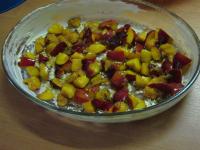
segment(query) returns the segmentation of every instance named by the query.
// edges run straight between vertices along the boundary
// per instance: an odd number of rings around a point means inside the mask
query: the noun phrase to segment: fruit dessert
[[[27,85],[30,90],[35,92],[38,99],[62,108],[70,109],[74,111],[82,111],[90,113],[103,113],[122,112],[145,109],[162,101],[167,97],[172,96],[182,89],[184,85],[182,79],[183,75],[187,70],[191,63],[191,59],[185,54],[179,51],[170,35],[162,29],[157,29],[153,30],[147,29],[138,33],[130,24],[120,24],[115,20],[111,19],[102,21],[83,21],[78,17],[67,20],[67,27],[57,23],[49,27],[46,35],[36,38],[34,45],[34,51],[24,51],[19,61],[18,65],[26,75],[23,82]]]

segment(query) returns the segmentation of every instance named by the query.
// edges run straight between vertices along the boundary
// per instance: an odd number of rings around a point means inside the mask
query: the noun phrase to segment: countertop
[[[42,108],[34,104],[28,100],[15,89],[7,80],[3,72],[2,65],[0,65],[0,150],[64,150],[92,149],[131,150],[135,149],[140,150],[198,150],[200,146],[199,142],[200,136],[200,77],[197,81],[187,96],[178,104],[169,110],[157,116],[145,120],[134,122],[118,124],[97,124],[89,123],[67,119],[63,119],[52,113],[47,112]],[[0,15],[0,47],[1,49],[6,36],[14,25],[15,27],[16,22],[32,10],[40,6],[53,2],[55,0],[28,0],[18,7]],[[188,22],[194,29],[200,38],[200,22],[199,18],[200,14],[200,0],[166,0],[167,3],[162,1],[161,5],[176,13]]]

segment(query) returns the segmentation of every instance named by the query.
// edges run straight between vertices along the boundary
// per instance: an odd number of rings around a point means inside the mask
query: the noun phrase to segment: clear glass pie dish
[[[11,83],[30,100],[48,110],[53,111],[63,116],[85,121],[98,122],[123,122],[144,119],[160,113],[168,109],[180,101],[189,91],[199,74],[200,70],[200,49],[199,40],[197,36],[190,26],[182,19],[174,14],[164,9],[146,2],[142,2],[138,0],[101,0],[103,1],[95,0],[84,0],[86,1],[78,0],[75,1],[71,0],[66,0],[48,5],[37,9],[26,16],[15,26],[6,39],[3,49],[2,56],[3,66],[6,74]],[[76,17],[79,16],[84,20],[94,20],[115,19],[122,23],[128,23],[134,26],[139,31],[145,27],[154,28],[161,28],[168,32],[175,41],[176,45],[192,59],[192,63],[187,74],[184,75],[184,82],[185,86],[179,92],[172,96],[159,102],[159,103],[142,110],[136,110],[124,112],[108,113],[89,113],[71,110],[55,106],[53,103],[49,103],[39,100],[33,91],[32,93],[23,82],[23,73],[18,65],[18,61],[23,51],[27,49],[32,50],[34,46],[33,45],[34,40],[40,35],[44,35],[51,24],[58,22],[62,24],[66,24],[66,20],[72,17]]]

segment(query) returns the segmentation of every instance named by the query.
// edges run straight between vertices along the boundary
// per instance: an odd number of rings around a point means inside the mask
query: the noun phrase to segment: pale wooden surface
[[[200,146],[199,142],[200,136],[200,78],[191,91],[183,101],[168,111],[157,116],[146,120],[128,123],[107,125],[86,123],[68,119],[64,120],[57,118],[54,114],[48,113],[38,106],[35,105],[22,96],[7,80],[2,70],[2,66],[0,66],[0,146],[0,150],[55,150],[88,149],[112,149],[131,150],[133,149],[142,150],[198,150]],[[54,0],[29,0],[15,9],[0,15],[0,46],[1,48],[5,38],[9,31],[23,15],[40,6],[41,6],[51,2]],[[200,0],[166,0],[169,2],[162,5],[173,11],[186,20],[192,26],[200,37],[200,24],[199,20],[200,12]]]

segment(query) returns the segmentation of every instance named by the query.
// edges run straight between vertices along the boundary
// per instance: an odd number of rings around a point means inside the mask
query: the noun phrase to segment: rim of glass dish
[[[52,3],[42,7],[40,7],[36,9],[29,13],[18,22],[11,30],[7,36],[3,46],[3,50],[1,53],[2,63],[3,69],[6,75],[6,76],[12,85],[19,91],[33,102],[41,106],[42,107],[52,111],[55,111],[59,113],[75,115],[80,116],[100,116],[104,117],[109,116],[118,116],[141,113],[143,112],[147,112],[154,109],[159,108],[171,102],[171,101],[175,101],[178,97],[184,94],[193,84],[196,80],[200,72],[200,41],[198,37],[195,32],[189,24],[180,17],[167,9],[156,5],[149,2],[138,0],[129,0],[125,1],[121,0],[117,0],[117,1],[121,1],[125,3],[128,2],[133,3],[135,2],[140,4],[145,5],[159,11],[166,13],[171,16],[185,25],[194,38],[196,43],[199,50],[198,57],[198,64],[196,70],[188,84],[183,87],[181,91],[180,91],[175,95],[170,97],[164,101],[161,102],[157,104],[146,108],[141,110],[133,110],[125,112],[104,113],[93,113],[81,112],[70,110],[65,109],[67,108],[61,108],[51,104],[42,101],[32,96],[27,92],[12,79],[8,72],[5,64],[4,61],[5,60],[4,53],[6,45],[13,33],[15,29],[29,17],[35,13],[41,10],[51,6],[56,5],[63,2],[64,1],[71,1],[69,0],[60,0],[62,1]]]

